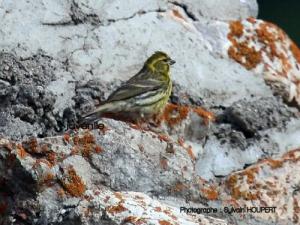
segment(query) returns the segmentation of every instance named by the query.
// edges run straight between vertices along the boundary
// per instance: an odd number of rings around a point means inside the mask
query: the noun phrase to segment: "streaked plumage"
[[[158,51],[148,58],[143,67],[139,72],[111,94],[108,99],[95,109],[84,116],[84,122],[91,122],[98,119],[102,116],[114,114],[115,115],[125,117],[132,120],[148,117],[158,113],[164,108],[171,94],[172,88],[172,82],[170,76],[170,65],[176,63],[166,53]]]

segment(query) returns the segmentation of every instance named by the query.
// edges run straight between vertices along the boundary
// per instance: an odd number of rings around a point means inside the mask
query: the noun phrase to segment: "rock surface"
[[[54,0],[32,1],[20,0],[16,3],[8,0],[2,0],[0,6],[0,224],[89,224],[160,224],[298,224],[300,215],[299,204],[299,154],[300,140],[299,96],[300,50],[279,27],[255,18],[259,9],[255,0],[208,1],[184,0],[175,1],[157,0],[134,1]],[[158,124],[150,122],[142,129],[128,123],[110,119],[101,119],[99,129],[69,129],[83,113],[88,111],[110,94],[115,88],[138,71],[147,57],[157,50],[165,51],[177,62],[172,69],[173,90],[169,105],[165,109]],[[277,207],[273,213],[235,212],[224,209],[237,209],[245,207]],[[180,207],[194,208],[193,213],[180,212]],[[208,209],[215,211],[197,213],[197,209]]]
[[[196,21],[200,20],[204,17],[209,19],[225,21],[228,20],[233,20],[244,19],[250,17],[256,17],[258,14],[258,6],[256,0],[229,0],[225,1],[219,0],[201,0],[197,1],[191,0],[180,0],[178,1],[172,1],[175,3],[184,7],[186,11],[192,19]]]

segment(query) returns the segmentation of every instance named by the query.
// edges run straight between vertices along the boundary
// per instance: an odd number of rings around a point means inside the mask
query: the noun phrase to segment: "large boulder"
[[[255,18],[258,11],[256,1],[235,0],[229,1],[184,0],[176,1],[155,0],[135,1],[51,0],[17,1],[2,0],[0,7],[0,224],[189,224],[299,224],[298,183],[297,177],[300,140],[299,97],[300,51],[284,31],[274,25]],[[173,90],[170,102],[156,123],[148,122],[141,127],[117,120],[102,118],[95,129],[72,129],[80,116],[105,99],[116,87],[139,71],[147,57],[157,50],[165,51],[177,62],[171,69]],[[245,206],[250,207],[277,206],[272,214],[251,212],[246,214],[233,210]],[[188,209],[180,212],[180,207]]]

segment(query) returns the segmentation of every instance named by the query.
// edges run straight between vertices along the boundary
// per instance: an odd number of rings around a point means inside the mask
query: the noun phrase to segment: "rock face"
[[[162,225],[179,224],[298,224],[300,216],[299,201],[299,157],[300,139],[299,99],[300,50],[279,27],[255,18],[259,9],[255,0],[210,1],[182,0],[178,1],[150,0],[141,1],[43,0],[15,2],[4,0],[0,2],[0,219],[0,225],[20,224],[155,224]],[[147,57],[157,50],[165,51],[178,62],[171,69],[174,86],[170,101],[156,124],[151,121],[142,129],[134,125],[116,120],[102,118],[95,129],[69,129],[83,113],[88,111],[110,94],[115,88],[138,71]]]
[[[220,20],[222,21],[227,20],[231,20],[244,19],[250,17],[256,17],[258,14],[258,6],[256,0],[248,0],[244,1],[240,0],[231,0],[227,1],[217,0],[201,0],[197,1],[191,0],[180,0],[178,1],[173,1],[173,3],[177,4],[183,7],[190,17],[194,20],[202,20],[202,17],[215,20]]]

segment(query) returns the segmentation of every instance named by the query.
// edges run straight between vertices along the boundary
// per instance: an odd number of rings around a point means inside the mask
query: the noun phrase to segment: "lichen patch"
[[[277,92],[279,91],[281,95],[287,102],[291,102],[295,101],[300,106],[300,55],[300,51],[293,41],[288,37],[286,33],[277,26],[271,23],[251,18],[246,19],[248,20],[236,21],[231,21],[229,24],[229,32],[227,37],[230,42],[227,52],[228,56],[243,66],[248,70],[250,70],[259,75],[263,74],[265,81]],[[276,86],[285,87],[277,90]]]

